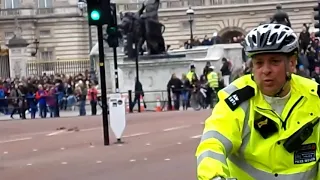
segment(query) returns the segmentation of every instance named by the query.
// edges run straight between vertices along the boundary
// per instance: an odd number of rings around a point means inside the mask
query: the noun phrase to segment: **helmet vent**
[[[252,38],[253,43],[257,44],[255,43],[257,43],[257,39],[255,35],[253,35]]]
[[[277,34],[272,34],[269,40],[269,41],[271,44],[275,44],[277,39]]]

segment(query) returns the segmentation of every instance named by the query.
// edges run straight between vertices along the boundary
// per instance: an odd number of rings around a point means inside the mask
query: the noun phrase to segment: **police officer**
[[[211,109],[212,107],[213,109],[213,99],[212,101],[213,97],[214,93],[215,93],[219,86],[219,79],[218,75],[215,71],[214,72],[215,68],[214,66],[210,66],[208,69],[207,77],[206,77],[208,85],[207,94],[207,104],[209,104]]]
[[[240,180],[318,180],[320,177],[317,173],[319,163],[320,151],[319,147],[320,137],[319,130],[320,102],[319,97],[320,91],[318,83],[292,73],[296,65],[298,49],[298,37],[289,26],[278,24],[266,24],[253,29],[248,33],[245,39],[245,50],[253,65],[252,73],[241,77],[217,93],[220,100],[213,110],[212,114],[206,121],[201,141],[196,150],[197,164],[197,174],[198,180],[213,180],[225,178],[236,178]]]
[[[186,76],[190,83],[191,82],[193,81],[193,76],[196,75],[195,71],[196,69],[194,65],[192,65],[191,64],[190,69]]]

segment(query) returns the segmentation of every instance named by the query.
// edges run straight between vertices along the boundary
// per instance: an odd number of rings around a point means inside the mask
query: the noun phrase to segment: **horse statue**
[[[161,23],[156,18],[148,16],[147,13],[143,14],[142,12],[148,5],[143,4],[142,8],[136,13],[132,12],[120,13],[120,17],[121,21],[118,27],[122,34],[126,37],[127,41],[127,47],[132,46],[132,44],[135,44],[135,47],[139,49],[136,50],[142,55],[144,51],[143,50],[143,46],[146,41],[148,55],[157,54],[161,54],[166,52],[164,40],[162,35],[165,30],[165,26]],[[160,0],[154,0],[157,2]]]

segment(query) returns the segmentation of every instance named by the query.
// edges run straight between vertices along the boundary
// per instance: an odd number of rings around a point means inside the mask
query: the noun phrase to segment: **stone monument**
[[[162,54],[166,52],[165,44],[164,39],[162,34],[164,33],[165,27],[162,23],[159,22],[158,17],[158,11],[160,0],[146,0],[142,5],[141,9],[135,13],[131,12],[121,13],[120,16],[121,21],[118,26],[121,31],[126,38],[127,43],[125,48],[127,51],[128,57],[131,58],[135,57],[135,53],[138,52],[142,55],[145,50],[150,55]],[[146,42],[146,48],[144,50],[143,46]],[[131,47],[134,45],[134,48]]]
[[[14,35],[8,42],[7,46],[9,49],[9,57],[10,73],[10,77],[13,78],[19,78],[24,77],[27,75],[26,70],[27,68],[26,63],[28,54],[27,53],[27,46],[29,45],[26,40],[22,38],[21,33],[22,33],[22,29],[19,24],[17,18],[15,18],[15,28]]]
[[[280,5],[279,3],[276,7],[277,11],[276,12],[271,19],[271,22],[269,23],[274,23],[286,25],[290,27],[291,27],[291,23],[289,19],[289,17],[287,13],[283,11],[281,3]]]

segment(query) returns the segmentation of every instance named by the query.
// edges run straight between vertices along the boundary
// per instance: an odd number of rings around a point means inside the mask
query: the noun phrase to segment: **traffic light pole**
[[[105,76],[106,78],[105,71],[104,53],[103,36],[103,30],[102,25],[97,25],[98,35],[99,56],[99,64],[100,72],[101,90],[102,109],[103,125],[103,129],[104,145],[106,146],[110,144],[109,139],[109,130],[108,117],[107,100],[106,83]]]
[[[117,55],[117,48],[115,47],[113,47],[114,64],[115,82],[115,89],[116,93],[120,93],[119,86],[118,71]]]
[[[135,58],[136,70],[136,82],[140,82],[139,79],[139,50],[137,46],[138,43],[134,43],[135,47],[135,52],[136,50],[135,56],[136,54]],[[140,101],[140,97],[139,96],[137,100],[138,106],[138,111],[140,114],[141,110],[140,103],[141,103]]]

